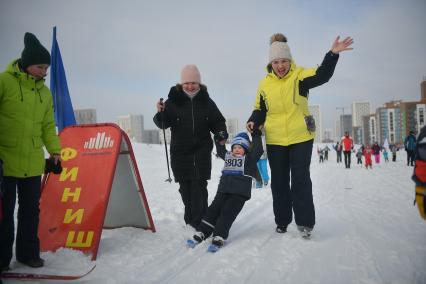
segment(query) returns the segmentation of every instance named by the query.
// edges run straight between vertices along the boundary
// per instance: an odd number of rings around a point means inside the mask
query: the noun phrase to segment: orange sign
[[[39,234],[41,251],[54,251],[61,247],[71,248],[92,254],[92,258],[96,259],[97,252],[114,182],[121,179],[117,175],[124,173],[133,173],[132,185],[120,183],[120,191],[116,191],[114,200],[121,202],[119,196],[125,196],[124,198],[133,199],[130,194],[139,194],[140,201],[134,206],[143,207],[141,211],[143,221],[140,226],[155,231],[148,205],[137,168],[130,142],[126,134],[117,126],[113,124],[98,124],[67,127],[60,134],[62,149],[61,155],[63,170],[59,175],[50,174],[45,182],[40,202],[40,215]],[[115,210],[116,206],[110,206],[114,209],[108,209],[108,215],[114,216],[116,212],[122,211],[125,206]],[[117,167],[124,167],[129,164],[128,169],[120,169]],[[132,192],[120,193],[126,191],[126,188],[130,188]],[[125,212],[130,215],[135,214],[134,209],[133,212]],[[128,161],[117,163],[118,159]]]

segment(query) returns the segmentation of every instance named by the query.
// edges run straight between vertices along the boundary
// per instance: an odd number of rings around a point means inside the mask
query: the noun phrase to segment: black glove
[[[45,174],[46,174],[51,172],[55,174],[60,174],[62,171],[61,161],[59,159],[56,165],[55,163],[55,159],[52,157],[48,159],[46,159],[45,170]]]
[[[229,139],[228,138],[228,133],[225,131],[221,131],[217,132],[214,136],[214,138],[215,142],[219,142],[225,140]]]

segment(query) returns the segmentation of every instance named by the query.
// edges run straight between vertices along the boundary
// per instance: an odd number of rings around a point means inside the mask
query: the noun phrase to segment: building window
[[[394,127],[393,114],[391,111],[389,114],[389,123],[390,131],[394,131]]]
[[[420,108],[419,111],[419,125],[424,125],[424,109]]]
[[[391,143],[395,143],[395,138],[394,134],[390,134],[390,141]]]

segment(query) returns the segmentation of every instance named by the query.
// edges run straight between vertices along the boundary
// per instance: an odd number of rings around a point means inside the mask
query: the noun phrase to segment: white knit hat
[[[290,49],[287,43],[281,42],[273,42],[270,47],[269,54],[269,63],[277,59],[287,59],[292,60]]]
[[[182,69],[181,74],[181,84],[187,83],[190,82],[201,83],[201,76],[199,71],[196,65],[187,65]]]
[[[287,39],[284,35],[280,34],[275,34],[271,37],[270,42],[269,59],[269,63],[277,59],[287,59],[292,60],[290,49],[287,43]]]

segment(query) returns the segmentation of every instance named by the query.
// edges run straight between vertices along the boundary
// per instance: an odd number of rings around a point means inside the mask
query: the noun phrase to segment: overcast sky
[[[273,33],[280,32],[286,35],[296,64],[306,67],[318,66],[337,35],[354,37],[354,50],[342,53],[334,75],[329,83],[310,91],[310,104],[320,104],[323,127],[334,128],[334,121],[342,111],[335,107],[346,107],[345,113],[349,113],[351,103],[355,101],[370,101],[375,108],[390,100],[417,101],[420,96],[420,83],[426,74],[426,0],[400,0],[317,1],[313,0],[277,1],[260,0],[170,1],[122,1],[0,0],[0,67],[2,71],[14,58],[19,58],[23,48],[23,37],[25,32],[33,32],[47,49],[51,50],[53,26],[57,26],[57,36],[66,72],[69,89],[74,108],[93,108],[97,110],[98,122],[114,122],[117,116],[127,114],[143,114],[145,119],[145,129],[154,128],[152,117],[156,111],[155,104],[160,97],[167,97],[170,87],[179,82],[181,68],[187,64],[196,64],[200,69],[203,83],[207,85],[210,94],[226,118],[235,117],[239,119],[241,129],[252,110],[258,83],[264,76],[268,56],[269,38]]]

